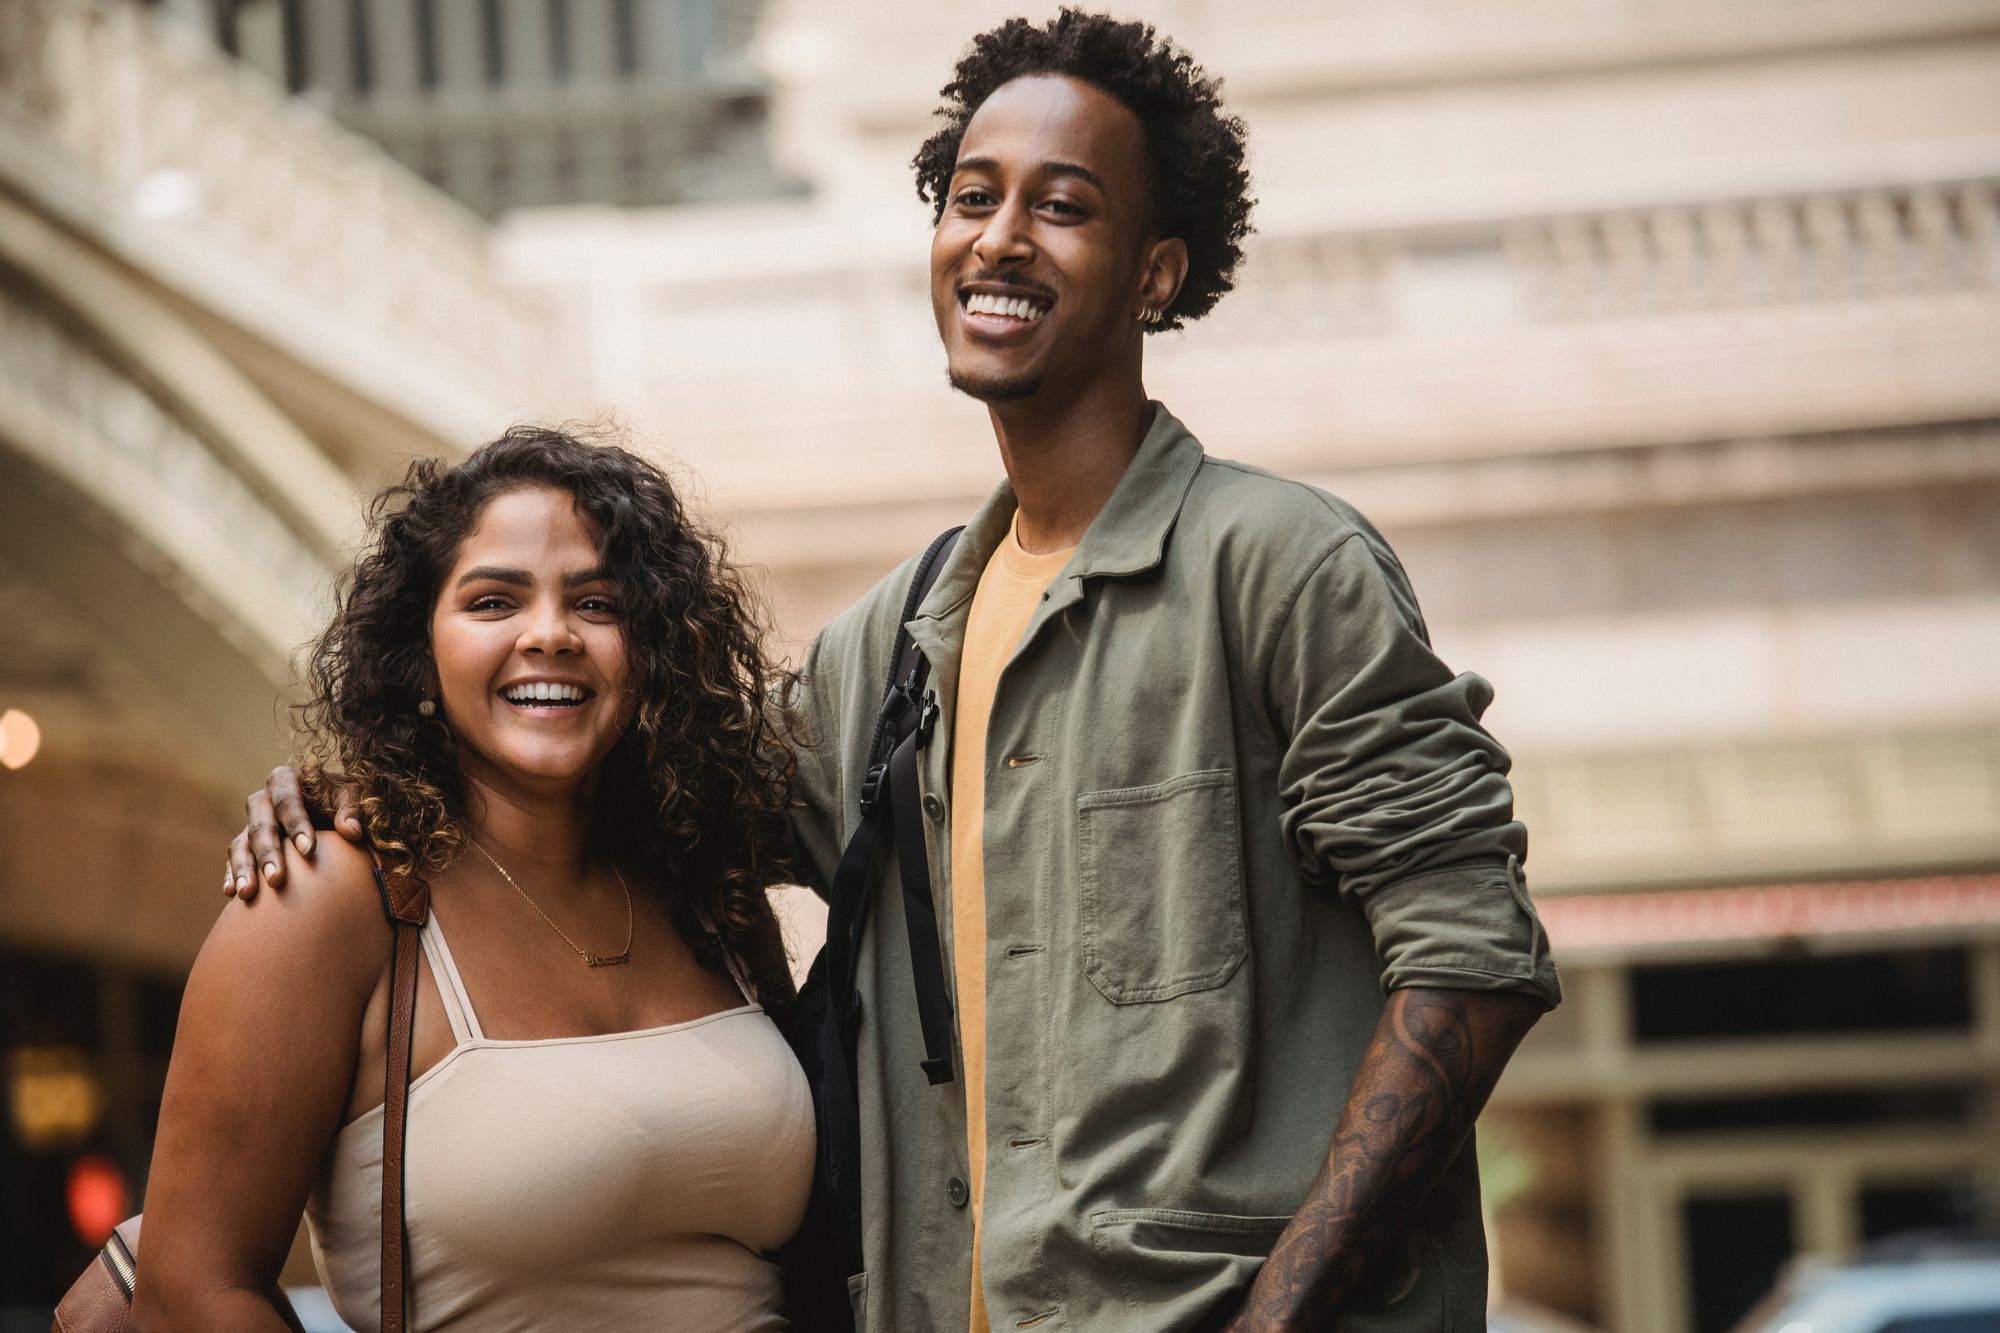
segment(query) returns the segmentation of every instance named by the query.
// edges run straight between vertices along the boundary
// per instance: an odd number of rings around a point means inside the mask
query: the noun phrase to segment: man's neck
[[[1151,422],[1151,411],[1142,382],[1131,377],[1061,402],[1042,401],[1042,396],[989,407],[989,414],[1018,508],[1014,534],[1024,549],[1035,555],[1073,548],[1105,504],[1136,454]]]

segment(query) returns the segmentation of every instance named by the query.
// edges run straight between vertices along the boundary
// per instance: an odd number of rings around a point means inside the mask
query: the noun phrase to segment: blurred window
[[[1904,1317],[1882,1326],[1879,1333],[2000,1333],[2000,1304],[1986,1310]]]
[[[1642,966],[1630,972],[1635,1037],[1641,1043],[1788,1034],[1832,1034],[1969,1028],[1971,1021],[1968,953],[1963,947],[1847,954],[1831,956]]]
[[[1659,1132],[1733,1131],[1784,1128],[1834,1128],[1900,1125],[1966,1125],[1980,1114],[1983,1099],[1979,1089],[1962,1085],[1869,1088],[1747,1096],[1661,1099],[1650,1107],[1651,1128]]]
[[[1695,1333],[1727,1333],[1772,1285],[1785,1261],[1794,1253],[1792,1204],[1784,1194],[1689,1199],[1682,1206],[1682,1224],[1689,1271],[1689,1285]]]
[[[1866,1241],[1912,1232],[1944,1232],[1971,1231],[1984,1223],[1979,1192],[1971,1180],[1955,1180],[1919,1183],[1900,1182],[1863,1187],[1860,1196],[1861,1234]]]
[[[147,1166],[182,990],[180,978],[137,971],[113,962],[0,949],[0,1235],[9,1238],[0,1248],[0,1327],[7,1311],[25,1307],[45,1312],[82,1269],[95,1249],[69,1225],[79,1164],[90,1164],[101,1178],[106,1167],[137,1191]]]

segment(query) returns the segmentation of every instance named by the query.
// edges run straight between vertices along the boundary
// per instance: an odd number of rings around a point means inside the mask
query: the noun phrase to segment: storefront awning
[[[1792,939],[1826,939],[2000,928],[2000,873],[1856,882],[1827,882],[1549,896],[1538,899],[1537,906],[1559,958],[1587,953],[1628,953],[1683,946]]]

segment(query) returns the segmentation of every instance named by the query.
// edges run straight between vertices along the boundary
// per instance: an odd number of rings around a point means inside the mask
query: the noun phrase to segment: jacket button
[[[944,807],[942,802],[936,794],[926,794],[922,800],[922,807],[927,817],[933,822],[941,822],[944,816]]]
[[[969,1192],[967,1184],[963,1178],[953,1175],[947,1182],[946,1187],[947,1199],[954,1208],[965,1209],[969,1200]]]

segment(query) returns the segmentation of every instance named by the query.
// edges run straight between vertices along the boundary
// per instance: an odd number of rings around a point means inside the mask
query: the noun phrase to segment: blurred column
[[[297,12],[303,29],[297,38],[304,52],[304,88],[322,94],[334,106],[352,100],[357,92],[356,51],[357,36],[353,3],[321,1],[300,6]],[[277,12],[280,7],[274,3],[256,7]],[[246,40],[245,58],[250,58]]]
[[[420,96],[421,87],[418,66],[418,47],[412,36],[414,13],[410,0],[350,0],[350,7],[357,7],[366,31],[365,43],[373,96],[387,103],[402,103]]]
[[[1859,1182],[1851,1172],[1828,1165],[1800,1181],[1793,1195],[1797,1253],[1839,1258],[1849,1257],[1858,1249],[1861,1241],[1857,1200]]]
[[[306,23],[297,6],[286,6],[275,0],[259,0],[236,8],[233,19],[237,57],[282,87],[291,87],[295,77],[298,81],[298,90],[313,86],[310,63],[318,48],[306,30],[289,34],[290,40],[299,44],[300,58],[296,72],[287,58],[287,22]]]
[[[636,5],[636,61],[639,69],[654,76],[655,82],[684,73],[690,63],[699,63],[699,52],[688,52],[686,45],[686,6],[678,0],[652,0]]]
[[[481,6],[464,0],[432,0],[430,7],[435,83],[432,93],[439,137],[443,148],[444,187],[480,213],[490,213],[496,205],[493,141],[495,134],[490,118],[480,113],[490,95],[486,78]]]
[[[213,0],[157,0],[157,7],[168,16],[191,25],[212,38],[216,31],[216,16]]]
[[[504,103],[531,104],[545,96],[555,77],[551,38],[550,0],[481,0],[482,7],[490,10],[498,30],[501,59],[501,84],[494,94]],[[546,114],[525,115],[517,111],[497,117],[505,141],[496,149],[505,156],[508,182],[504,195],[506,203],[529,205],[550,203],[558,198],[554,183],[560,127]]]
[[[570,101],[599,109],[614,101],[618,83],[617,29],[610,0],[568,0],[570,23],[570,52],[569,83],[574,91]],[[623,137],[613,116],[602,110],[576,118],[571,147],[577,165],[578,199],[602,203],[616,202],[622,198]]]

